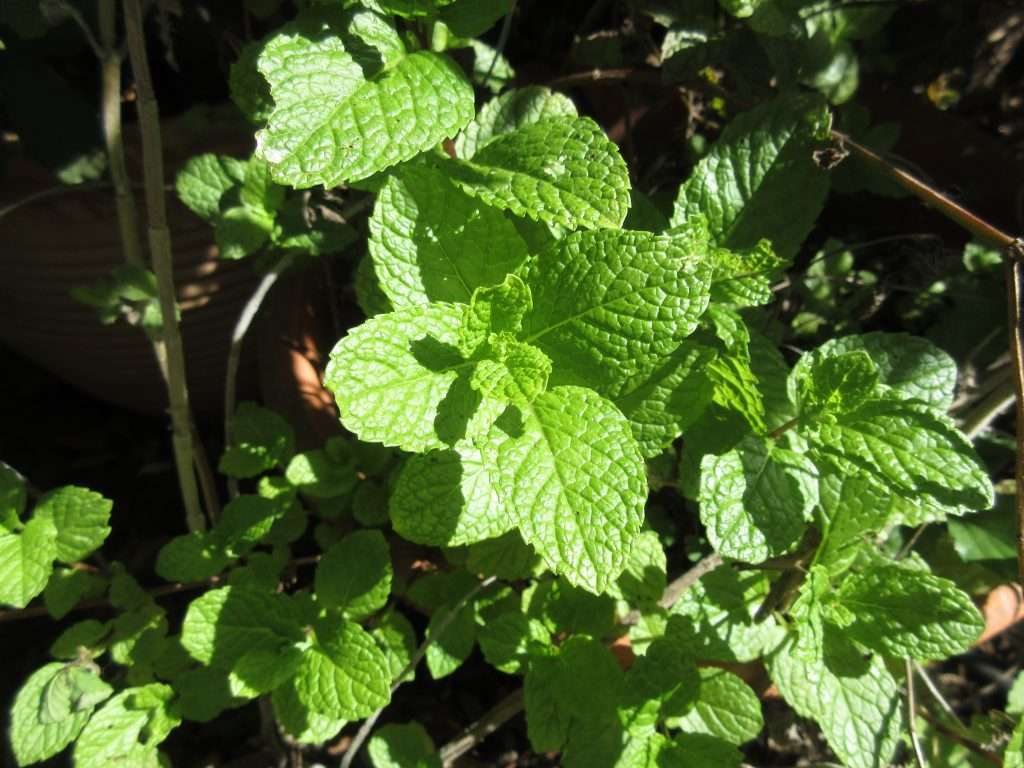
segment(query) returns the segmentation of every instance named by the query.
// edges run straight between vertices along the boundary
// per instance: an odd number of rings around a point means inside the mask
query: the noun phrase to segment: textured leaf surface
[[[688,732],[709,734],[738,745],[757,737],[764,725],[760,701],[755,692],[739,677],[727,671],[713,668],[699,669],[700,678],[699,695],[691,710],[670,723],[672,727],[678,727]]]
[[[638,373],[623,383],[612,399],[629,421],[631,429],[645,458],[655,457],[687,428],[698,419],[712,399],[713,385],[704,368],[714,355],[712,350],[697,343],[683,341],[680,346],[651,371]]]
[[[577,585],[600,594],[622,572],[643,519],[646,486],[643,461],[624,416],[609,402],[587,389],[576,387],[558,387],[540,395],[523,414],[522,425],[511,424],[507,433],[500,425],[493,428],[484,458],[494,457],[500,473],[500,489],[510,510],[516,517],[525,542],[534,546],[549,567]]]
[[[805,523],[818,499],[815,466],[803,456],[779,447],[770,441],[752,437],[741,443],[739,447],[720,456],[706,455],[701,464],[700,513],[710,541],[718,552],[727,557],[754,563],[784,554],[799,542],[805,527]]]
[[[220,459],[219,468],[221,472],[237,478],[252,477],[277,466],[285,467],[295,450],[295,439],[294,432],[286,420],[274,412],[250,402],[243,402],[238,407],[232,421],[232,441]]]
[[[333,349],[324,382],[335,394],[343,424],[363,440],[382,443],[415,452],[448,446],[439,436],[435,424],[450,401],[459,397],[459,387],[452,387],[461,372],[468,373],[471,364],[457,352],[463,310],[455,305],[436,304],[426,307],[414,307],[374,317],[350,332]]]
[[[845,476],[828,473],[820,477],[819,492],[822,539],[816,561],[834,572],[841,570],[851,564],[861,546],[868,543],[883,527],[890,516],[891,500],[883,490],[866,476],[855,474]]]
[[[456,546],[499,536],[512,528],[515,524],[498,493],[496,467],[485,462],[479,450],[467,441],[462,441],[452,450],[434,451],[408,458],[399,475],[390,499],[390,517],[397,533],[410,541],[433,546]]]
[[[196,531],[174,538],[161,548],[158,554],[155,566],[156,573],[164,580],[184,582],[205,580],[221,572],[231,562],[231,558],[220,543],[207,534]]]
[[[461,348],[468,354],[474,352],[494,334],[502,341],[521,332],[523,319],[533,306],[532,295],[529,288],[517,275],[509,274],[497,285],[479,288],[474,291],[465,314],[465,320],[462,332]]]
[[[297,696],[295,679],[287,681],[274,690],[271,699],[275,717],[284,730],[301,744],[318,744],[334,738],[347,722],[344,718],[329,717],[310,710]]]
[[[383,535],[378,531],[363,530],[352,533],[333,545],[326,551],[318,564],[315,576],[315,590],[318,601],[324,606],[342,609],[345,615],[357,621],[384,607],[391,590],[392,568],[389,547]]]
[[[545,353],[531,344],[504,339],[496,339],[490,344],[492,357],[479,361],[470,379],[470,386],[480,393],[482,397],[524,407],[533,402],[546,388],[552,369],[552,363]]]
[[[503,613],[492,621],[488,622],[480,632],[478,638],[481,650],[487,662],[501,671],[511,674],[523,672],[527,668],[529,657],[533,654],[547,649],[551,643],[551,633],[539,620],[530,618],[519,612]]]
[[[605,231],[573,233],[539,256],[525,278],[533,297],[533,311],[524,318],[523,339],[541,348],[553,361],[552,387],[564,383],[585,385],[611,395],[638,372],[656,365],[675,351],[682,339],[692,333],[707,306],[711,269],[690,237],[659,236],[647,232]]]
[[[411,624],[402,614],[395,611],[390,611],[381,618],[373,629],[371,634],[387,658],[391,674],[391,682],[396,682],[409,663],[416,649],[416,634]]]
[[[560,224],[571,229],[618,228],[628,212],[630,183],[625,162],[597,124],[588,118],[554,117],[521,127],[513,132],[499,135],[475,153],[472,160],[453,160],[446,164],[446,173],[466,192],[497,208],[507,209],[516,215]]]
[[[542,86],[531,86],[523,88],[510,90],[493,99],[483,106],[472,121],[455,140],[456,157],[468,160],[472,159],[476,152],[496,136],[514,131],[519,128],[551,117],[575,117],[577,113],[575,106],[568,97]]]
[[[425,304],[431,301],[454,301],[468,304],[475,288],[498,284],[528,256],[526,244],[511,221],[500,211],[463,192],[451,183],[438,166],[429,162],[409,163],[390,176],[378,196],[374,211],[369,221],[370,231],[369,249],[381,287],[395,308]]]
[[[367,751],[374,768],[441,768],[441,761],[434,744],[427,732],[417,721],[403,724],[389,724],[375,731],[367,746]]]
[[[977,509],[988,509],[994,500],[991,482],[972,446],[945,416],[926,406],[916,404],[912,401],[876,400],[867,403],[850,413],[840,416],[835,422],[818,425],[813,441],[812,450],[842,470],[866,472],[898,491],[911,496],[928,495],[941,504]]]
[[[396,33],[375,29],[360,42],[376,49],[377,62],[391,65],[367,75],[366,51],[356,51],[352,34],[345,41],[324,14],[287,25],[265,45],[258,59],[259,68],[269,83],[275,106],[265,129],[257,133],[257,154],[270,162],[275,181],[301,188],[321,184],[327,187],[361,179],[410,158],[458,132],[473,118],[474,104],[472,88],[450,58],[426,50],[402,56]]]
[[[109,585],[106,579],[96,573],[74,569],[58,569],[52,574],[43,593],[46,607],[51,616],[56,619],[63,618],[80,600],[101,597]]]
[[[453,619],[442,628],[441,624],[446,621],[452,607],[448,605],[439,608],[432,616],[425,635],[433,641],[427,648],[426,663],[431,675],[434,679],[440,679],[455,672],[469,656],[476,642],[477,630],[474,613],[474,608],[471,604],[465,606],[458,611]]]
[[[317,627],[317,643],[305,653],[295,677],[295,690],[300,701],[311,711],[330,718],[357,719],[369,716],[377,709],[387,704],[390,698],[390,671],[387,659],[369,634],[358,625],[349,621],[326,621]]]
[[[43,591],[51,574],[53,561],[56,555],[56,534],[52,521],[34,517],[19,533],[0,533],[0,602],[22,609],[37,595]]]
[[[803,660],[787,645],[771,657],[769,665],[771,676],[786,701],[799,715],[813,719],[819,724],[829,745],[845,765],[855,768],[882,768],[888,766],[903,733],[904,719],[898,685],[878,656],[872,656],[862,674],[839,676],[830,671],[824,662]]]
[[[821,99],[802,95],[780,96],[733,119],[709,153],[698,163],[691,176],[680,189],[671,223],[678,227],[699,214],[708,218],[712,236],[718,244],[733,249],[752,248],[762,238],[768,238],[779,256],[788,257],[794,253],[812,227],[822,207],[828,188],[828,175],[815,164],[812,154],[816,146],[815,134],[827,120]]]
[[[177,176],[175,182],[175,189],[182,202],[198,215],[211,221],[218,217],[220,200],[227,191],[243,182],[245,176],[246,162],[229,157],[208,153],[190,158]]]
[[[951,405],[957,378],[956,363],[948,354],[926,339],[903,333],[873,333],[844,337],[828,341],[812,352],[801,357],[793,371],[794,380],[798,379],[803,369],[824,358],[856,351],[866,352],[877,367],[881,383],[893,388],[903,396],[920,400],[944,411]]]
[[[35,517],[51,520],[56,531],[56,558],[69,564],[83,559],[100,547],[110,532],[108,524],[113,503],[96,492],[78,486],[65,486],[45,495],[38,503],[34,512]]]
[[[839,591],[839,600],[842,606],[853,612],[854,622],[845,630],[851,638],[890,657],[936,660],[967,651],[978,638],[985,626],[983,618],[968,595],[957,588],[954,582],[920,571],[894,565],[869,568],[845,579]]]
[[[75,765],[84,768],[105,768],[112,765],[154,766],[158,764],[156,758],[156,747],[181,720],[169,705],[175,694],[168,685],[154,683],[148,685],[126,689],[109,700],[90,720],[76,742],[74,753]]]
[[[801,406],[808,410],[824,410],[834,414],[849,412],[869,399],[874,393],[878,384],[878,370],[870,358],[863,350],[825,357],[807,369],[805,375],[799,379],[798,386]]]
[[[276,652],[282,647],[302,640],[301,620],[286,597],[279,594],[262,592],[252,588],[238,586],[211,590],[190,604],[182,626],[181,643],[192,657],[205,664],[228,670],[246,653],[256,649]]]
[[[300,453],[293,457],[286,468],[285,476],[288,481],[304,493],[315,498],[328,498],[348,493],[355,487],[357,480],[355,466],[349,461],[345,461],[350,457],[342,457],[338,460],[325,450],[316,449]]]
[[[561,668],[558,656],[538,656],[532,659],[524,683],[524,704],[526,715],[528,739],[536,752],[546,752],[560,749],[564,744],[568,736],[569,724],[569,715],[561,703],[560,693],[563,682],[560,673]]]
[[[10,713],[10,739],[15,758],[19,765],[26,765],[43,760],[60,752],[78,736],[92,713],[91,709],[72,713],[66,719],[50,722],[42,720],[42,699],[47,687],[66,666],[62,662],[48,663],[34,672],[23,684],[15,696]]]

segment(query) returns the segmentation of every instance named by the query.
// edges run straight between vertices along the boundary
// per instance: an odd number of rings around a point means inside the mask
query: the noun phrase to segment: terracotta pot
[[[87,393],[125,408],[151,412],[166,409],[167,398],[151,347],[142,330],[121,322],[105,326],[98,321],[95,310],[70,298],[72,286],[94,283],[123,261],[113,193],[111,188],[70,190],[20,207],[0,221],[0,341]],[[175,282],[181,309],[181,322],[191,400],[196,412],[216,412],[222,403],[226,358],[232,326],[258,279],[248,264],[219,261],[211,227],[180,204],[172,191],[167,193],[168,219],[173,245]],[[15,163],[5,181],[0,207],[54,185],[52,178],[26,162]],[[208,137],[200,144],[178,140],[171,125],[165,155],[169,183],[187,156],[215,149]],[[217,152],[233,144],[237,155],[245,152],[246,135],[235,133],[219,137]],[[142,179],[135,151],[127,147],[133,179]],[[141,190],[136,190],[137,206],[143,207]]]

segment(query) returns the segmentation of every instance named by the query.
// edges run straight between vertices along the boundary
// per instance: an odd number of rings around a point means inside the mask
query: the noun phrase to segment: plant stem
[[[908,657],[905,661],[905,674],[907,689],[907,706],[908,730],[913,754],[918,768],[927,768],[927,764],[917,731],[916,722],[916,700],[914,684],[914,674],[911,661]]]
[[[393,697],[395,692],[416,668],[432,643],[438,640],[460,612],[476,595],[496,581],[496,577],[492,576],[481,581],[461,598],[438,623],[434,632],[421,643],[416,652],[391,686],[390,693]],[[339,768],[349,768],[385,708],[381,707],[365,720],[353,739],[342,759]]]
[[[206,523],[202,512],[193,464],[192,430],[183,349],[178,321],[173,276],[171,240],[167,222],[164,192],[164,177],[158,107],[153,88],[147,59],[140,0],[124,0],[126,35],[138,96],[137,103],[142,139],[146,204],[149,224],[148,231],[153,270],[156,276],[162,317],[162,337],[160,346],[164,346],[172,437],[178,478],[185,508],[186,522],[190,531],[205,531]]]
[[[228,356],[225,385],[224,422],[224,447],[230,446],[233,438],[233,420],[236,408],[237,386],[237,377],[244,339],[265,297],[281,275],[292,264],[294,257],[290,254],[282,257],[269,269],[243,308],[233,329]],[[228,477],[229,497],[234,498],[238,496],[238,484],[236,478]]]
[[[121,107],[121,75],[122,57],[115,41],[115,21],[116,7],[115,0],[100,0],[98,9],[100,38],[102,47],[101,66],[101,100],[102,125],[110,175],[115,191],[115,200],[123,254],[126,262],[140,267],[145,266],[141,245],[136,206],[127,170],[123,139]]]
[[[986,431],[995,419],[1014,403],[1016,396],[1016,383],[1012,375],[1001,379],[988,395],[987,395],[965,415],[962,422],[961,429],[968,439],[973,440]]]
[[[801,417],[794,417],[773,430],[768,434],[768,438],[774,441],[776,441],[782,437],[782,435],[789,431],[798,425]]]
[[[1006,277],[1008,300],[1008,320],[1011,352],[1013,363],[1013,377],[1017,400],[1016,419],[1016,443],[1015,474],[1016,486],[1015,503],[1017,526],[1018,579],[1024,586],[1024,320],[1021,302],[1024,291],[1024,265],[1018,260],[1012,257],[1006,261]],[[1019,250],[1019,245],[1010,247]]]

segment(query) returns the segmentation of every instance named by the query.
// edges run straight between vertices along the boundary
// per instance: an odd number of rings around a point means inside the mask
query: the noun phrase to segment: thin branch
[[[943,723],[937,721],[926,712],[921,712],[920,716],[937,731],[954,742],[962,746],[975,755],[1000,768],[1004,765],[1003,760],[999,755],[992,752],[970,739],[952,729]]]
[[[1018,579],[1024,585],[1024,492],[1020,492],[1024,487],[1024,317],[1021,302],[1024,295],[1024,266],[1019,260],[1011,258],[1006,264],[1006,276],[1009,332],[1013,366],[1013,377],[1017,400],[1015,478],[1018,491],[1015,495],[1017,527]]]
[[[931,696],[944,712],[949,717],[960,727],[964,729],[966,728],[952,707],[935,685],[931,678],[918,661],[913,661],[913,669],[924,683]]]
[[[664,85],[661,74],[655,69],[628,68],[594,68],[587,71],[572,73],[549,80],[545,85],[551,88],[569,87],[594,84],[608,85],[625,82],[641,83],[655,85]]]
[[[1016,383],[1012,375],[1007,375],[1000,380],[995,388],[970,410],[964,417],[961,425],[961,429],[967,438],[972,441],[987,430],[995,420],[1016,401]]]
[[[797,426],[800,420],[800,417],[794,417],[773,430],[768,434],[768,438],[774,441],[776,441],[782,437],[785,433]]]
[[[138,97],[137,105],[142,136],[145,193],[149,224],[149,240],[153,270],[156,275],[162,319],[162,341],[166,348],[166,368],[173,443],[177,472],[189,531],[200,531],[206,529],[193,464],[193,444],[184,355],[178,322],[173,276],[171,237],[167,224],[163,163],[158,109],[147,58],[140,0],[124,0],[126,34]]]
[[[518,688],[493,707],[477,721],[468,727],[455,739],[444,745],[440,751],[440,757],[444,768],[450,768],[455,762],[459,758],[517,714],[524,709],[523,688]]]
[[[495,582],[497,577],[491,576],[481,581],[461,598],[438,623],[434,631],[426,637],[410,660],[391,686],[390,693],[392,697],[396,691],[414,671],[432,643],[442,636],[448,627],[465,606],[483,590]],[[368,718],[364,722],[352,740],[341,761],[340,768],[349,768],[385,708],[381,707]]]
[[[912,750],[918,768],[927,768],[927,764],[917,730],[916,723],[917,710],[914,683],[914,677],[911,659],[907,658],[905,662],[905,673],[907,689],[906,702],[907,706],[908,728]]]
[[[498,59],[502,54],[507,43],[510,33],[512,18],[515,11],[518,0],[512,0],[504,19],[495,51],[487,71],[483,79],[483,83],[489,83],[492,74]]]
[[[51,0],[52,5],[65,14],[79,26],[88,44],[98,59],[102,60],[104,57],[104,49],[97,40],[87,22],[77,8],[70,3],[63,0]]]

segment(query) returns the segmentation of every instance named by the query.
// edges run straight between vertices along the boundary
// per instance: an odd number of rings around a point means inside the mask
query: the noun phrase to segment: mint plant
[[[372,201],[364,254],[352,281],[366,318],[337,340],[323,375],[346,433],[307,451],[285,418],[253,402],[235,408],[218,469],[235,485],[217,520],[164,542],[153,569],[173,590],[199,592],[181,612],[169,611],[119,563],[84,564],[109,534],[110,502],[85,489],[66,486],[42,497],[27,521],[25,485],[0,469],[0,601],[20,609],[40,594],[55,619],[103,600],[115,615],[68,625],[14,699],[9,737],[19,766],[39,762],[70,747],[75,766],[168,764],[161,745],[184,720],[202,723],[259,700],[263,718],[295,751],[318,749],[361,720],[341,765],[365,753],[375,767],[449,765],[459,750],[416,720],[377,723],[403,685],[415,683],[420,663],[438,681],[480,658],[522,688],[502,711],[526,710],[526,738],[536,752],[558,752],[566,768],[739,766],[766,726],[758,688],[738,673],[759,662],[791,711],[816,723],[835,758],[853,768],[890,766],[918,736],[900,687],[913,691],[915,666],[965,652],[985,625],[968,589],[901,539],[907,528],[965,520],[998,504],[989,469],[949,413],[959,379],[956,361],[933,342],[901,332],[854,332],[786,356],[781,334],[804,340],[831,317],[829,275],[851,273],[853,263],[829,244],[811,267],[797,266],[831,190],[864,181],[831,169],[833,110],[857,88],[853,41],[871,34],[891,13],[766,0],[656,10],[666,78],[686,78],[720,55],[756,103],[729,120],[663,211],[637,187],[621,150],[565,95],[540,84],[500,91],[477,110],[471,77],[490,88],[501,62],[464,69],[448,50],[497,54],[477,39],[515,5],[471,0],[364,0],[304,3],[294,19],[242,51],[230,74],[233,97],[256,130],[252,157],[196,156],[174,184],[183,203],[211,224],[223,258],[291,259],[340,253],[357,240],[357,227],[315,214],[316,204],[342,193]],[[152,312],[150,284],[132,272],[136,293],[108,284],[87,295],[111,317],[132,301]],[[800,270],[804,308],[783,322],[774,314],[780,280]],[[737,54],[737,43],[753,39],[780,75],[770,90]],[[1012,734],[1006,764],[1019,759],[1022,727],[1007,715]]]

